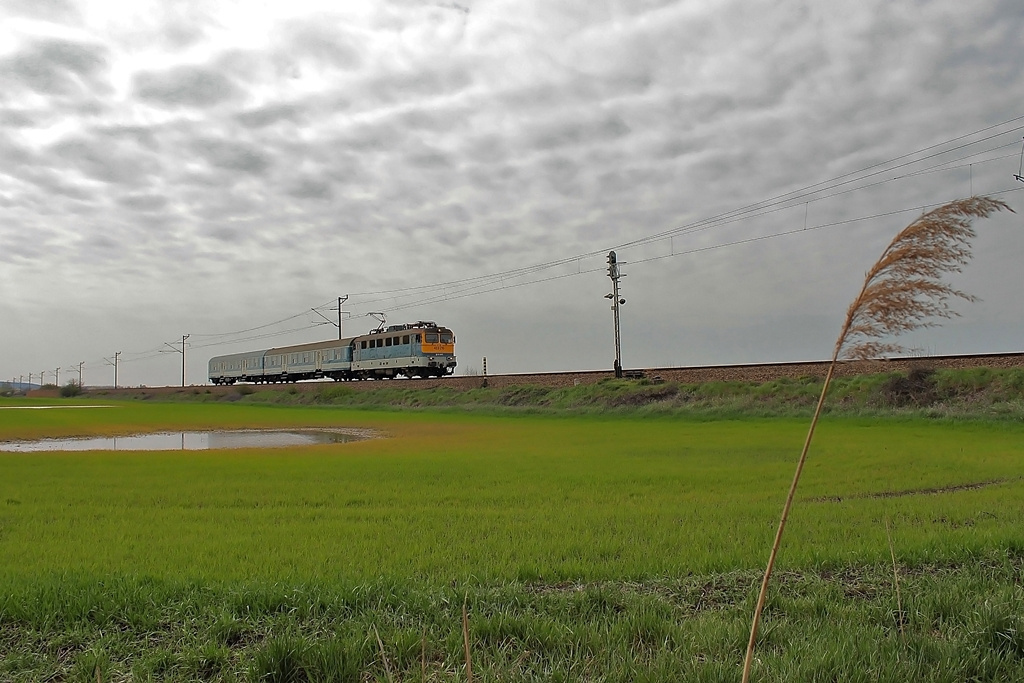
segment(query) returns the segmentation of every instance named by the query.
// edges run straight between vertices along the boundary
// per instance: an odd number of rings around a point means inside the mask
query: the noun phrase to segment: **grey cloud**
[[[572,195],[578,193],[578,178],[580,174],[580,165],[565,157],[555,157],[544,161],[542,165],[545,177],[553,188],[562,195]]]
[[[34,154],[21,144],[6,136],[0,135],[0,169],[9,172],[16,166],[22,166],[32,164],[35,158]]]
[[[37,197],[32,194],[24,195],[23,203],[32,204],[34,210],[57,210],[55,197],[65,197],[80,202],[87,202],[95,198],[94,192],[77,184],[70,182],[54,169],[39,165],[38,159],[34,157],[26,157],[25,162],[15,168],[7,167],[6,172],[33,186],[43,194],[38,197],[45,197],[45,204],[41,202],[36,202]],[[81,208],[59,207],[60,211],[69,211],[77,214]]]
[[[192,23],[184,22],[171,22],[164,31],[164,35],[167,42],[171,45],[180,49],[194,44],[200,41],[203,37],[205,33],[202,27]]]
[[[382,123],[364,124],[349,127],[331,145],[357,152],[367,152],[371,151],[382,152],[402,149],[407,143],[408,136],[402,127],[393,122],[380,122]]]
[[[388,104],[398,102],[406,102],[419,98],[425,98],[456,94],[469,88],[474,83],[470,71],[461,65],[449,65],[431,67],[425,64],[419,68],[400,71],[388,72],[371,80],[365,85],[364,90],[377,102]]]
[[[103,46],[57,39],[45,39],[32,43],[26,48],[0,61],[0,75],[4,75],[32,90],[43,94],[64,96],[84,92],[109,90],[108,84],[100,78],[108,63],[107,51]]]
[[[566,146],[604,142],[625,136],[629,133],[630,129],[621,118],[613,115],[594,121],[578,120],[580,119],[541,124],[536,131],[528,135],[531,147],[542,149],[553,149]]]
[[[406,162],[412,167],[421,169],[434,170],[447,169],[452,167],[453,163],[449,156],[437,150],[424,150],[412,153],[406,156]]]
[[[156,151],[160,148],[159,137],[159,129],[141,126],[127,126],[115,125],[113,126],[99,127],[92,130],[96,135],[108,138],[115,144],[120,144],[122,140],[129,140],[137,145],[150,151]]]
[[[224,226],[216,226],[204,230],[203,234],[222,242],[236,242],[242,237],[243,233],[240,229],[234,227]]]
[[[263,175],[271,165],[270,158],[258,148],[252,145],[225,140],[213,139],[203,139],[195,141],[193,148],[213,166],[227,170],[238,171],[255,175]]]
[[[174,107],[182,106],[186,107],[207,108],[236,98],[240,92],[234,82],[218,71],[209,68],[194,66],[181,66],[165,71],[140,72],[133,78],[135,93],[143,99]]]
[[[400,125],[409,129],[436,132],[442,132],[457,129],[465,119],[466,112],[455,112],[448,110],[421,108],[417,108],[400,114],[397,120]]]
[[[282,121],[293,123],[298,123],[306,119],[306,112],[297,105],[288,103],[279,103],[245,111],[237,115],[236,119],[244,126],[252,128],[260,128],[273,125]]]
[[[27,110],[9,109],[0,110],[0,126],[7,128],[15,128],[34,127],[37,123],[39,114],[32,115]]]
[[[13,14],[32,17],[45,20],[62,21],[70,23],[80,18],[80,14],[71,2],[64,0],[6,0],[5,9]]]
[[[293,22],[283,28],[286,46],[285,53],[289,59],[309,58],[318,64],[326,65],[347,70],[354,70],[363,63],[358,42],[342,27],[335,25],[333,20],[322,17],[317,21]]]
[[[432,235],[437,242],[448,247],[454,247],[459,246],[466,242],[470,234],[468,230],[462,229],[457,230],[445,229],[439,230],[435,229]]]
[[[311,178],[303,178],[288,189],[288,194],[293,197],[301,199],[329,199],[333,197],[333,192],[331,186],[324,181]]]
[[[513,144],[506,136],[496,132],[487,131],[480,134],[460,136],[462,144],[461,153],[471,161],[482,164],[504,163],[513,153]]]
[[[44,257],[46,253],[45,241],[34,231],[26,233],[21,239],[0,239],[0,262],[14,264],[22,260],[29,261]]]
[[[93,234],[81,241],[81,246],[86,249],[92,252],[105,252],[108,254],[119,251],[122,246],[119,241],[102,233],[97,234]]]
[[[51,151],[56,157],[90,178],[104,182],[131,185],[135,185],[145,182],[146,176],[159,171],[158,163],[148,156],[122,145],[111,144],[109,139],[74,138],[62,141],[52,146]]]
[[[146,212],[162,210],[167,206],[168,202],[167,198],[161,195],[147,194],[134,194],[122,197],[117,200],[119,204],[135,211]]]

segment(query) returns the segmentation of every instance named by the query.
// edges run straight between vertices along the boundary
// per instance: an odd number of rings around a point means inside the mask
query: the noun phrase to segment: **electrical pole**
[[[32,380],[32,372],[28,373],[28,380],[27,384],[30,386],[31,386]]]
[[[321,312],[315,308],[311,308],[310,310],[323,318],[325,322],[315,322],[312,324],[316,325],[331,324],[336,326],[338,330],[338,339],[341,340],[343,335],[342,330],[342,324],[343,318],[342,314],[343,308],[343,303],[348,300],[349,296],[348,294],[343,297],[338,297],[338,306],[337,310],[338,314],[338,319],[336,323]]]
[[[173,351],[181,353],[182,357],[182,387],[185,387],[186,377],[186,340],[190,337],[189,333],[182,336],[181,347],[179,350],[174,344],[169,343],[165,343],[166,346],[170,347]],[[175,342],[176,345],[179,342]]]
[[[78,385],[80,389],[83,387],[82,370],[82,368],[84,364],[84,362],[80,362],[78,365],[79,382]]]
[[[58,366],[55,371],[55,385],[60,386],[59,383],[59,372],[61,368]]]
[[[348,294],[343,297],[338,297],[338,339],[341,340],[342,338],[342,307],[344,302],[348,300],[349,296]]]
[[[115,353],[112,362],[110,359],[104,358],[105,362],[110,365],[114,366],[114,388],[116,389],[118,386],[118,358],[121,353],[120,351]]]
[[[612,308],[614,316],[614,330],[615,352],[614,370],[616,378],[621,378],[622,374],[620,340],[620,321],[619,310],[620,306],[626,303],[625,299],[619,297],[619,284],[620,278],[625,276],[620,273],[619,266],[615,251],[610,251],[607,258],[608,262],[608,274],[613,284],[613,292],[604,296],[612,301]]]

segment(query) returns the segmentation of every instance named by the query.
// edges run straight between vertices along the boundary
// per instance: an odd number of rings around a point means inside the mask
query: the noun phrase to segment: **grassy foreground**
[[[265,452],[0,454],[0,680],[126,680],[465,681],[461,613],[466,604],[474,680],[737,680],[757,582],[804,430],[803,419],[698,420],[660,417],[497,417],[241,405],[131,403],[90,410],[0,410],[0,439],[184,428],[335,426],[372,428],[390,437],[351,444]],[[757,680],[1019,680],[1024,678],[1024,487],[1021,464],[1024,425],[1012,421],[834,418],[821,425],[780,562],[782,580],[768,606]],[[889,523],[899,571],[899,593],[894,579],[885,522]]]

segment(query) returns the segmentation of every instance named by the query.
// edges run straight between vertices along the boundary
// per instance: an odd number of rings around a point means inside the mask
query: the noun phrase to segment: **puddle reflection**
[[[152,451],[275,448],[344,443],[360,440],[366,437],[338,431],[310,430],[243,430],[239,431],[206,431],[168,432],[128,436],[55,439],[19,442],[0,442],[0,451],[17,452],[77,451],[111,450],[116,451]]]

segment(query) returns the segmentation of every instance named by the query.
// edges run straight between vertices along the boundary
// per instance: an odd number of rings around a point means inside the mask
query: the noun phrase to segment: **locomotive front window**
[[[443,333],[441,336],[441,344],[453,344],[453,338],[451,334],[447,333]]]
[[[426,333],[425,337],[426,343],[433,344],[438,343],[438,333]]]

